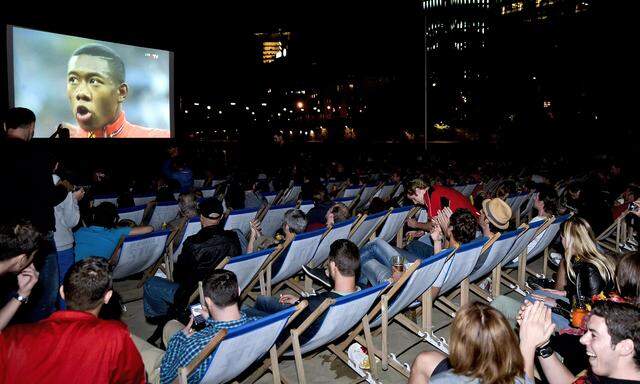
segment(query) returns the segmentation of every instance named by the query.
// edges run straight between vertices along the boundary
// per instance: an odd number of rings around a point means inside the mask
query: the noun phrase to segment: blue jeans
[[[418,259],[425,259],[433,254],[433,247],[420,241],[414,241],[408,244],[405,250],[390,245],[382,239],[375,239],[367,244],[362,248],[360,257],[361,269],[361,274],[358,283],[364,287],[368,282],[375,285],[388,278],[391,277],[392,257],[399,255],[403,257],[408,264]]]
[[[39,269],[39,279],[31,294],[30,301],[25,308],[25,314],[24,319],[28,322],[37,322],[50,316],[56,309],[56,305],[59,289],[59,278],[57,254],[53,237],[53,232],[49,232],[44,239],[43,244],[38,252],[43,261]]]
[[[264,296],[261,295],[257,297],[255,305],[253,307],[247,306],[243,306],[242,309],[248,316],[259,317],[265,317],[267,316],[288,308],[292,306],[289,304],[281,304],[278,297]]]
[[[247,250],[248,242],[246,238],[239,229],[232,229],[232,231],[234,231],[238,237],[242,253],[242,254],[246,254],[247,252]]]
[[[491,306],[501,312],[515,328],[515,321],[523,301],[516,300],[507,296],[501,295],[491,302]],[[567,319],[562,316],[552,312],[552,320],[556,327],[556,331],[559,331],[563,329],[570,328],[570,324],[569,319]],[[541,290],[537,290],[532,293],[568,302],[567,297],[557,295]],[[530,294],[524,298],[532,303],[536,301]]]
[[[180,285],[160,277],[154,276],[145,282],[143,289],[143,308],[146,317],[152,318],[167,315],[170,307],[173,303],[175,294],[179,286]]]
[[[75,256],[73,247],[62,251],[57,251],[58,266],[59,284],[62,285],[67,272],[71,267],[74,264]],[[62,310],[66,309],[66,304],[64,300],[58,295],[58,304],[60,309]]]

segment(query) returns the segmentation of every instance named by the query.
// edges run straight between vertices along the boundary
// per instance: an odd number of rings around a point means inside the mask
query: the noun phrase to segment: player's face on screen
[[[101,129],[115,120],[120,112],[120,105],[126,98],[128,90],[126,84],[120,84],[113,79],[109,65],[108,59],[102,57],[85,55],[72,56],[68,63],[67,90],[72,112],[81,128],[87,131],[93,131]]]

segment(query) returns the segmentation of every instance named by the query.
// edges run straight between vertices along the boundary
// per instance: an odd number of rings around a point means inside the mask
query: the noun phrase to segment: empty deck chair
[[[405,223],[408,218],[414,215],[418,212],[419,208],[412,206],[406,206],[393,209],[386,219],[384,224],[381,229],[379,234],[377,237],[389,243],[395,236],[396,240],[396,246],[402,247],[402,231]]]
[[[369,215],[365,214],[357,220],[352,229],[349,239],[360,248],[371,238],[380,227],[393,209],[388,209],[390,210],[383,211]]]
[[[163,225],[174,219],[177,215],[179,211],[179,207],[177,202],[157,202],[155,206],[148,225],[152,225],[155,231],[163,229]]]
[[[202,188],[204,184],[205,180],[203,179],[194,179],[193,182],[194,182],[193,184],[194,188]]]
[[[339,199],[340,198],[346,198],[351,197],[355,198],[359,196],[363,188],[362,186],[351,186],[346,188],[338,194]]]
[[[289,204],[294,203],[298,200],[301,190],[301,185],[293,185],[285,192],[282,198],[278,204],[281,205],[285,205]]]
[[[629,236],[629,229],[626,218],[630,211],[626,211],[617,218],[617,219],[596,238],[598,245],[610,251],[620,255],[627,251],[622,246],[626,243]]]
[[[542,273],[536,273],[530,270],[526,270],[526,272],[539,277],[546,277],[548,270],[549,247],[558,234],[562,226],[573,214],[566,214],[554,219],[543,234],[542,238],[538,242],[532,249],[528,251],[526,260],[527,264],[533,259],[542,254],[543,256],[543,268]]]
[[[245,208],[247,209],[232,210],[228,215],[225,222],[224,229],[227,230],[238,229],[246,238],[250,231],[250,222],[255,218],[259,208]]]
[[[110,260],[110,264],[113,265],[113,279],[119,279],[124,278],[144,271],[154,265],[159,258],[163,255],[168,236],[172,231],[165,230],[142,235],[125,237],[122,242],[115,250]]]
[[[133,221],[137,225],[141,225],[144,215],[145,211],[148,207],[145,205],[139,205],[141,206],[136,206],[128,208],[120,208],[117,210],[118,214],[120,220],[129,220]]]
[[[393,194],[399,185],[400,184],[390,183],[384,185],[375,193],[374,197],[377,197],[384,200],[391,198]]]
[[[469,184],[465,185],[461,192],[465,197],[469,198],[469,197],[475,189],[477,185],[477,183],[471,183],[473,184]]]
[[[369,184],[364,187],[360,196],[360,201],[355,209],[362,209],[367,207],[371,200],[377,192],[379,190],[383,187],[379,184]]]
[[[143,195],[137,195],[133,197],[134,203],[136,206],[139,205],[145,205],[151,202],[156,200],[156,195],[154,194],[145,194]]]
[[[277,362],[277,354],[274,345],[279,335],[285,328],[306,306],[306,300],[298,305],[260,319],[235,328],[225,329],[216,334],[202,352],[194,358],[187,367],[180,368],[178,377],[174,383],[187,384],[189,375],[205,360],[210,359],[210,364],[205,375],[199,384],[219,384],[231,381],[256,362],[265,356],[270,350],[273,363],[274,382],[277,377],[279,383],[279,372]]]

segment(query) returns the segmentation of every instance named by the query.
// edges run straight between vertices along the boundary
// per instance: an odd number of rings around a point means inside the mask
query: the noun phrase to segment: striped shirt
[[[206,320],[207,324],[204,329],[195,333],[188,337],[181,331],[177,332],[169,341],[166,352],[162,360],[160,371],[160,384],[169,384],[177,377],[179,368],[187,366],[205,347],[220,329],[226,329],[235,328],[257,319],[254,317],[247,317],[243,311],[240,319],[232,321],[215,321],[211,319]],[[188,383],[199,383],[204,376],[212,361],[213,355],[209,355],[192,373],[188,378]]]

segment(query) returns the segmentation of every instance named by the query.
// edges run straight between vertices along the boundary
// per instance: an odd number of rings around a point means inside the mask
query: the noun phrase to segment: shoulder
[[[453,373],[453,371],[449,370],[436,375],[431,378],[430,383],[435,384],[458,383],[463,384],[478,384],[480,380],[471,378]]]
[[[130,137],[141,138],[170,138],[170,130],[159,129],[155,128],[148,128],[132,124],[127,121],[127,135],[122,137],[132,138]]]
[[[128,236],[130,233],[132,229],[129,227],[116,227],[118,228],[113,228],[109,230],[111,233],[117,236],[122,236],[120,235]]]

